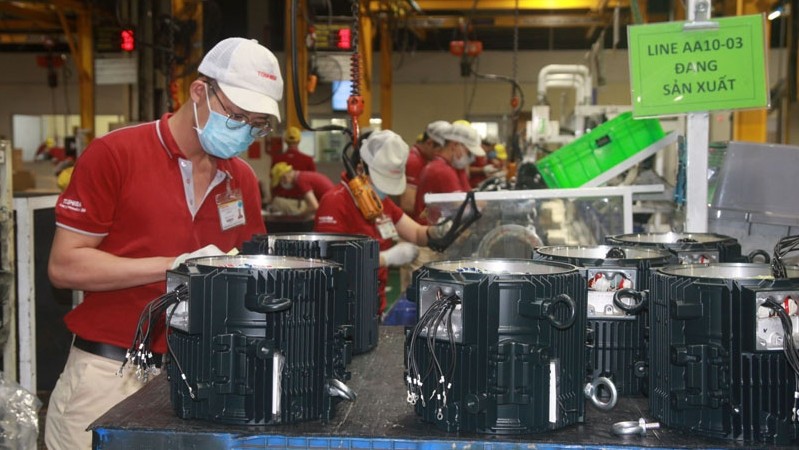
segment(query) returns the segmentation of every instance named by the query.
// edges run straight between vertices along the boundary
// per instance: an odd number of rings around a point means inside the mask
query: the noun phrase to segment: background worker
[[[299,128],[290,125],[285,131],[283,137],[286,147],[282,153],[273,157],[271,165],[273,166],[280,162],[284,162],[292,166],[295,170],[304,171],[310,171],[315,172],[317,168],[313,158],[303,153],[299,149],[299,144],[301,140],[301,132]]]
[[[434,159],[436,154],[445,142],[443,134],[451,125],[448,121],[439,120],[428,124],[420,140],[411,147],[406,167],[406,188],[400,197],[400,206],[405,213],[412,215],[416,199],[416,193],[420,174],[425,165]]]
[[[469,180],[471,188],[476,188],[485,180],[495,174],[499,171],[499,162],[496,157],[496,153],[495,149],[496,143],[496,138],[490,136],[482,139],[481,146],[486,154],[486,156],[475,156],[473,161],[469,167]]]
[[[333,189],[334,185],[328,177],[317,172],[296,170],[290,165],[284,162],[278,162],[271,170],[272,201],[269,206],[271,211],[312,218],[319,207],[319,200],[329,191]]]
[[[466,177],[465,171],[468,167],[471,159],[471,155],[478,157],[486,155],[481,146],[479,135],[473,127],[460,123],[454,123],[444,132],[445,144],[434,159],[421,172],[414,211],[414,219],[420,223],[435,223],[435,220],[430,221],[426,213],[424,197],[428,193],[439,193],[468,192],[471,188]]]
[[[400,209],[388,196],[401,194],[406,188],[405,168],[409,152],[408,146],[399,135],[390,130],[374,131],[360,146],[360,156],[375,192],[382,202],[383,214],[375,220],[370,221],[364,218],[356,203],[348,185],[350,178],[345,174],[340,185],[331,191],[322,199],[316,216],[315,231],[367,235],[379,241],[380,255],[380,267],[378,272],[379,292],[379,311],[381,315],[386,306],[386,285],[388,277],[388,267],[397,267],[414,260],[418,252],[417,246],[426,246],[431,239],[441,239],[447,232],[451,224],[429,227],[418,224]],[[395,243],[400,238],[406,242]]]
[[[49,399],[44,439],[49,450],[91,448],[92,434],[85,429],[99,416],[143,385],[132,366],[117,375],[134,335],[139,317],[147,304],[165,293],[165,272],[189,256],[217,254],[239,247],[254,234],[265,234],[257,177],[249,165],[235,156],[270,131],[270,118],[280,119],[278,101],[282,98],[283,81],[275,54],[253,40],[232,38],[221,41],[206,54],[199,66],[200,77],[189,85],[189,99],[179,110],[156,121],[119,129],[94,140],[77,160],[70,183],[56,204],[56,229],[47,270],[53,286],[85,291],[84,301],[65,316],[66,325],[75,336],[66,365]],[[166,352],[166,336],[162,319],[160,329],[154,329],[153,352]]]

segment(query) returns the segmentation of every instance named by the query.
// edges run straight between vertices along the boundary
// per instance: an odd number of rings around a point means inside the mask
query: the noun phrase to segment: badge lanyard
[[[383,214],[375,220],[375,224],[382,239],[394,239],[398,238],[398,234],[395,226],[391,218]]]
[[[244,213],[243,198],[240,188],[231,189],[230,181],[233,177],[226,171],[227,174],[226,189],[225,193],[217,194],[215,198],[219,214],[221,227],[223,231],[246,224],[246,217]]]

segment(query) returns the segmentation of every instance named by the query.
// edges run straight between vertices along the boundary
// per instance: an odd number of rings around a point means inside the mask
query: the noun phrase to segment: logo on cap
[[[269,73],[268,73],[261,71],[257,71],[257,73],[260,77],[272,80],[276,80],[277,79],[276,75]]]

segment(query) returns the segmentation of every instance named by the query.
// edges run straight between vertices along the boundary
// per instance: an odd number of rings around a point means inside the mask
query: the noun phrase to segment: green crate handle
[[[597,148],[599,148],[608,145],[612,140],[609,134],[604,136],[595,140],[595,144]]]

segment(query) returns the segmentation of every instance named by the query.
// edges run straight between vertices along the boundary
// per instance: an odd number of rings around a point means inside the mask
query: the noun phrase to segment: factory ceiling
[[[391,26],[394,50],[399,51],[448,50],[451,40],[479,40],[485,50],[545,50],[588,49],[599,42],[605,47],[626,48],[626,26],[635,23],[680,20],[685,17],[684,0],[366,0],[361,0],[370,16],[377,21],[386,20]],[[67,41],[63,37],[65,28],[74,32],[76,17],[91,7],[94,23],[117,23],[122,10],[132,11],[147,0],[78,0],[16,1],[0,0],[0,51],[39,51],[54,43],[58,52],[67,49]],[[272,37],[267,37],[273,44],[282,43],[285,12],[292,0],[280,2],[265,2],[241,0],[213,0],[201,2],[212,17],[205,16],[206,41],[216,41],[226,36],[216,36],[218,30],[240,30],[246,23],[244,16],[254,8],[268,8]],[[352,18],[351,0],[305,0],[309,24]],[[778,0],[713,0],[713,17],[733,15],[742,4],[767,12]]]

